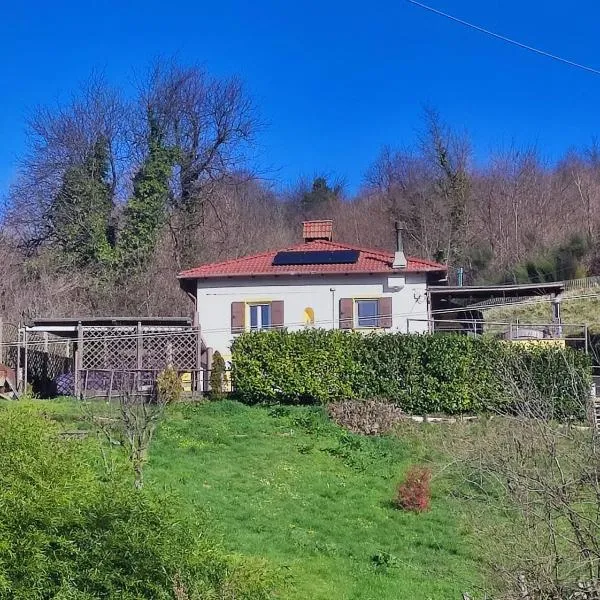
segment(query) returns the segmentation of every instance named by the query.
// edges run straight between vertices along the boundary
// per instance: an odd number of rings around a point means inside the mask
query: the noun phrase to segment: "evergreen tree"
[[[109,179],[109,165],[108,146],[105,139],[99,139],[82,164],[73,166],[65,172],[62,185],[49,211],[48,217],[49,237],[60,250],[68,263],[77,267],[88,267],[105,263],[110,260],[112,249],[109,238],[110,219],[112,210],[112,194]]]
[[[331,204],[340,199],[342,191],[340,184],[332,187],[328,184],[326,177],[319,176],[314,179],[310,190],[304,191],[300,198],[300,208],[303,215],[307,218],[315,216],[320,216],[320,212],[329,208]]]
[[[149,128],[148,155],[145,162],[135,176],[133,183],[133,193],[124,210],[123,226],[118,241],[119,268],[126,273],[139,271],[151,257],[158,239],[159,233],[164,221],[169,191],[169,184],[175,157],[174,150],[164,145],[161,132],[155,118],[149,114]]]

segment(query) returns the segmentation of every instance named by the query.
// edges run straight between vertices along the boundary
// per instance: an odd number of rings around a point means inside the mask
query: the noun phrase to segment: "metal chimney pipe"
[[[396,251],[394,255],[394,261],[392,267],[398,269],[407,267],[407,261],[406,257],[404,253],[403,244],[403,224],[399,221],[395,221],[396,239]]]

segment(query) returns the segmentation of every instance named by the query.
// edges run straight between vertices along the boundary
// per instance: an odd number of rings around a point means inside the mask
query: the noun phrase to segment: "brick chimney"
[[[333,220],[315,220],[313,221],[307,221],[303,222],[303,238],[305,242],[320,240],[332,241],[332,236]]]

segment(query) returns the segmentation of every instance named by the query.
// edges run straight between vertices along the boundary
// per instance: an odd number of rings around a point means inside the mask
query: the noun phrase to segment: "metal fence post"
[[[16,384],[18,392],[22,391],[21,386],[22,377],[21,362],[21,328],[20,323],[17,328],[17,356],[15,373],[16,377]]]
[[[84,339],[83,330],[83,326],[80,321],[77,326],[77,346],[75,352],[75,362],[74,385],[74,392],[76,397],[80,398],[82,394],[81,377],[81,373],[83,365]]]
[[[138,321],[137,325],[137,329],[136,358],[136,367],[138,371],[142,371],[143,361],[143,335],[142,324]]]
[[[27,393],[28,379],[28,344],[27,331],[26,327],[23,328],[24,348],[24,360],[23,379],[24,383],[23,390],[25,394]]]
[[[584,326],[585,346],[585,350],[586,356],[589,352],[588,341],[588,326],[587,322]]]

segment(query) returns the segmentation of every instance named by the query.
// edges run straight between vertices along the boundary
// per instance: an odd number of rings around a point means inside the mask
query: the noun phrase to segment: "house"
[[[333,221],[307,221],[303,225],[303,243],[290,247],[217,263],[207,264],[181,272],[178,276],[181,286],[195,302],[195,322],[200,325],[206,344],[221,353],[227,361],[230,355],[230,345],[236,334],[245,331],[284,327],[290,330],[316,327],[366,331],[425,332],[429,330],[429,306],[428,286],[445,282],[447,273],[444,265],[424,259],[404,257],[401,228],[397,226],[397,249],[395,253],[378,250],[361,248],[335,241],[332,237]]]

